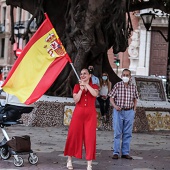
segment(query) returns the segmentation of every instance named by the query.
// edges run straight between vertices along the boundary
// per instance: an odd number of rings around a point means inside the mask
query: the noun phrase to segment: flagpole
[[[70,63],[71,66],[78,79],[80,82],[80,79],[73,65],[73,63]]]

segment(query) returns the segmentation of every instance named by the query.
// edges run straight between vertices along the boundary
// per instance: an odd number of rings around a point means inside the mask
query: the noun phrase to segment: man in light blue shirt
[[[90,73],[91,75],[92,73],[92,78],[91,76],[92,80],[92,83],[95,84],[97,84],[100,88],[100,83],[98,77],[94,76],[93,72],[94,74],[94,67],[90,65],[88,68],[88,69]]]

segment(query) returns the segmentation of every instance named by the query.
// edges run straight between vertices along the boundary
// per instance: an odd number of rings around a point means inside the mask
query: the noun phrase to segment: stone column
[[[129,68],[132,72],[132,74],[136,74],[136,70],[138,65],[139,55],[139,47],[140,43],[139,39],[140,41],[139,34],[139,30],[137,29],[136,31],[135,29],[131,38],[131,40],[132,40],[129,46],[128,51],[130,61],[130,65]]]
[[[149,66],[150,46],[150,40],[151,36],[150,32],[147,32],[145,28],[141,28],[140,31],[140,40],[139,55],[139,64],[137,68],[136,73],[138,75],[143,75],[147,76],[148,74]]]

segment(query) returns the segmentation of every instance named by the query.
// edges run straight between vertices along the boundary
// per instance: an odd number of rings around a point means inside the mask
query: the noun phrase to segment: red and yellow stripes
[[[14,64],[7,78],[2,87],[5,92],[12,94],[18,97],[21,102],[26,104],[30,104],[34,102],[42,96],[48,89],[58,76],[65,66],[70,59],[63,46],[60,40],[46,14],[46,18],[45,20],[31,39],[25,47],[19,57]]]

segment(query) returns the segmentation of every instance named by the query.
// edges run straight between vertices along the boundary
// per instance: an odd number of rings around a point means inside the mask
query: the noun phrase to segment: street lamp
[[[142,19],[144,25],[147,31],[158,32],[159,32],[166,42],[168,42],[168,52],[167,67],[167,75],[166,88],[167,98],[169,98],[170,96],[170,87],[169,83],[170,79],[170,46],[169,42],[170,38],[170,18],[168,15],[168,35],[166,38],[164,35],[160,30],[150,30],[150,28],[152,24],[153,19],[155,19],[155,14],[154,14],[150,12],[151,13],[144,13],[140,15]]]
[[[15,44],[13,49],[16,56],[16,52],[19,48],[19,50],[22,50],[22,36],[24,35],[25,29],[24,25],[22,24],[16,24],[14,28],[14,33],[17,38],[17,40],[16,44]]]
[[[147,31],[149,31],[150,28],[152,23],[152,20],[155,19],[155,14],[149,13],[144,13],[140,15],[142,19],[144,25]]]
[[[144,13],[140,15],[142,19],[144,25],[147,31],[158,32],[160,33],[166,42],[169,42],[169,37],[166,38],[163,33],[159,30],[149,30],[151,26],[153,19],[155,19],[155,14],[151,13]]]
[[[16,47],[19,47],[20,43],[20,38],[21,40],[23,33],[24,35],[25,29],[24,25],[20,24],[18,26],[17,24],[14,28],[14,33],[18,39],[17,44],[18,42],[18,46]]]

